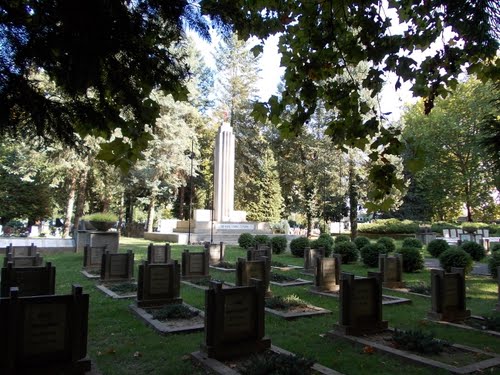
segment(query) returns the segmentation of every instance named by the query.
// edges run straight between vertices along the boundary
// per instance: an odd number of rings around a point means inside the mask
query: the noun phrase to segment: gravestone
[[[251,279],[256,279],[261,281],[261,284],[264,289],[266,298],[271,296],[270,283],[270,272],[271,268],[269,259],[266,257],[260,257],[260,260],[247,260],[243,258],[238,258],[236,265],[236,286],[251,286]]]
[[[100,269],[102,260],[102,256],[107,250],[107,246],[99,247],[92,247],[89,245],[85,245],[84,249],[83,266],[84,270]]]
[[[209,257],[208,250],[204,250],[203,252],[190,252],[189,250],[185,250],[182,254],[182,278],[185,279],[209,278]]]
[[[261,352],[270,348],[271,342],[269,338],[265,337],[265,317],[263,288],[258,280],[253,279],[251,286],[241,287],[223,288],[223,283],[211,282],[208,290],[205,291],[205,341],[201,349],[206,352],[208,357],[220,360],[235,358],[249,355]]]
[[[211,265],[215,265],[220,263],[224,261],[225,247],[225,245],[223,241],[218,244],[211,243],[207,242],[209,243],[205,243],[205,248],[208,250],[209,254],[209,264]]]
[[[71,294],[29,297],[20,297],[17,288],[11,288],[10,296],[6,298],[0,298],[0,320],[4,328],[0,337],[0,374],[84,374],[91,369],[91,362],[86,358],[88,322],[89,294],[83,294],[80,286],[73,285]]]
[[[177,260],[170,263],[152,264],[145,262],[139,266],[138,273],[137,307],[148,307],[157,306],[174,303],[182,303],[182,298],[180,298],[180,266]]]
[[[3,265],[5,268],[10,261],[13,265],[13,267],[37,267],[42,266],[43,261],[43,257],[38,253],[34,256],[20,256],[14,257],[9,254],[8,253],[6,257],[4,257],[4,263]]]
[[[304,249],[304,271],[309,272],[313,272],[315,267],[315,263],[314,258],[317,257],[325,257],[325,249],[321,247],[317,249],[312,249],[308,247]]]
[[[385,330],[388,326],[387,321],[382,321],[382,278],[380,273],[370,271],[367,278],[355,278],[354,274],[341,273],[340,290],[340,318],[337,328],[345,334],[359,336],[359,335],[377,333]]]
[[[163,245],[155,245],[151,242],[148,246],[147,257],[147,261],[149,264],[168,263],[172,261],[171,254],[171,248],[170,244],[166,243]]]
[[[383,280],[382,286],[388,288],[404,288],[404,283],[402,280],[402,272],[403,258],[401,254],[394,254],[394,256],[389,256],[386,254],[379,254],[379,272],[382,274]]]
[[[315,257],[315,271],[314,286],[316,290],[320,291],[337,292],[341,286],[339,281],[340,275],[341,255],[335,254],[332,258]]]
[[[420,233],[416,233],[415,238],[419,240],[422,244],[427,245],[432,241],[436,239],[437,237],[435,233],[431,232],[422,232]],[[449,231],[447,234],[449,235]]]
[[[17,296],[21,297],[43,295],[51,295],[55,294],[55,278],[56,272],[55,267],[52,267],[51,263],[48,261],[44,267],[22,267],[14,268],[12,263],[8,263],[6,267],[2,268],[1,273],[1,278],[0,297],[9,297],[11,287],[17,287],[19,291]]]
[[[460,322],[471,316],[470,310],[466,310],[466,300],[465,273],[463,268],[456,268],[452,267],[450,273],[437,269],[431,269],[431,311],[427,313],[428,319],[452,322]]]
[[[262,257],[266,257],[270,262],[272,259],[272,250],[270,247],[264,246],[259,247],[261,248],[257,248],[249,249],[247,251],[247,260],[252,261],[256,260],[260,260]]]
[[[5,255],[10,254],[14,257],[27,256],[35,256],[37,252],[37,247],[35,246],[33,242],[30,246],[14,246],[11,242],[6,248],[6,250]]]
[[[450,229],[445,228],[445,229],[442,230],[443,234],[444,239],[445,238],[449,238],[451,237],[450,233]]]
[[[105,282],[112,281],[129,281],[133,278],[134,260],[134,253],[130,250],[128,250],[127,253],[111,253],[107,251],[102,255],[100,280]]]
[[[496,307],[496,311],[500,311],[500,266],[498,266],[497,269],[497,275],[498,293],[498,301]]]

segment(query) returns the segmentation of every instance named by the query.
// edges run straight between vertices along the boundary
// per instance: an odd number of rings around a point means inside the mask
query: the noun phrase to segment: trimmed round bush
[[[310,247],[310,240],[306,237],[301,237],[293,239],[290,243],[290,246],[291,252],[294,256],[303,258],[304,256],[304,250],[306,247]]]
[[[355,238],[353,242],[356,244],[358,250],[359,250],[365,246],[370,244],[371,242],[369,238],[364,236],[359,236]]]
[[[402,256],[403,260],[403,271],[409,273],[415,272],[424,269],[424,259],[419,247],[411,247],[407,246],[402,248],[399,252]]]
[[[500,267],[500,251],[495,251],[497,252],[492,253],[491,257],[488,260],[488,267],[491,274],[495,280],[498,276],[498,267]]]
[[[336,244],[342,242],[349,242],[351,241],[349,236],[347,235],[340,235],[336,236],[334,241],[335,243]]]
[[[321,247],[325,249],[325,257],[329,257],[330,256],[332,252],[334,247],[334,243],[333,238],[328,234],[324,233],[320,235],[318,239],[311,241],[310,242],[310,247],[316,249],[321,248]]]
[[[383,254],[386,253],[386,248],[382,245],[378,243],[373,243],[375,244],[370,244],[363,247],[360,252],[361,253],[361,257],[364,264],[369,267],[376,267],[378,264],[378,260],[379,254]]]
[[[409,238],[405,238],[402,243],[402,248],[416,248],[421,249],[423,245],[421,241],[416,238],[412,238],[408,237]]]
[[[356,245],[352,242],[341,242],[334,245],[334,253],[341,255],[342,259],[342,264],[346,264],[357,261],[358,257],[358,250]]]
[[[474,261],[479,261],[485,257],[485,251],[482,245],[472,241],[464,241],[460,246],[463,250],[469,254]]]
[[[285,252],[286,250],[287,244],[287,240],[285,236],[277,236],[271,238],[271,246],[273,254],[280,254]]]
[[[490,243],[490,249],[491,253],[497,252],[500,251],[500,243],[496,242],[498,243]]]
[[[238,239],[238,243],[241,248],[246,249],[247,249],[255,245],[255,241],[254,236],[250,233],[242,233],[239,237]]]
[[[442,268],[446,270],[446,272],[451,272],[452,267],[464,268],[467,275],[472,269],[473,260],[469,254],[460,248],[456,247],[450,247],[449,249],[444,251],[439,257],[439,260]]]
[[[435,239],[430,242],[427,246],[427,250],[431,256],[436,257],[434,258],[439,258],[442,253],[450,248],[449,244],[444,240],[442,239]]]
[[[395,240],[389,237],[380,237],[377,241],[377,243],[385,247],[386,249],[385,253],[395,252],[394,251],[396,250]]]
[[[254,244],[270,245],[270,243],[271,241],[269,236],[261,234],[254,236]]]

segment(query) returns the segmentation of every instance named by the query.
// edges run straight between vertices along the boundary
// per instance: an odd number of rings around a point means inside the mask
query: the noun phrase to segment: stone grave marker
[[[201,252],[190,252],[189,250],[185,250],[182,254],[182,278],[185,279],[209,278],[209,254],[207,249]]]
[[[359,336],[365,334],[377,333],[387,329],[388,325],[387,321],[382,321],[382,278],[380,273],[370,271],[367,278],[355,278],[354,274],[341,273],[340,290],[340,317],[338,325],[338,329],[347,335]]]
[[[388,288],[404,288],[404,283],[402,280],[402,271],[403,259],[401,254],[394,254],[394,256],[389,256],[386,254],[379,254],[379,271],[383,277],[383,281],[382,286]]]
[[[222,360],[245,356],[261,352],[271,347],[271,340],[265,336],[265,317],[263,288],[258,280],[253,279],[251,286],[241,287],[223,288],[223,283],[211,282],[209,289],[205,291],[205,341],[201,349],[206,352],[208,357]]]
[[[236,265],[236,286],[251,286],[251,280],[254,279],[260,280],[265,292],[265,296],[267,297],[271,296],[270,283],[270,260],[266,257],[260,257],[260,260],[247,260],[243,258],[238,258]]]
[[[308,247],[304,249],[304,271],[307,272],[313,272],[315,267],[315,263],[314,258],[317,257],[325,257],[325,249],[321,247],[317,249],[313,249]]]
[[[220,263],[224,261],[225,247],[225,245],[223,241],[218,244],[211,243],[207,242],[204,247],[208,250],[209,254],[209,265],[215,265]]]
[[[497,275],[498,293],[498,301],[496,307],[496,311],[500,311],[500,266],[498,266],[497,269]]]
[[[11,287],[18,287],[18,297],[45,295],[51,295],[55,294],[55,278],[56,272],[55,267],[52,267],[51,263],[48,261],[44,267],[20,267],[14,268],[12,263],[8,262],[7,267],[2,268],[1,273],[1,278],[0,297],[9,297]]]
[[[452,267],[450,274],[441,269],[431,269],[431,310],[427,315],[429,319],[434,320],[453,322],[460,322],[471,316],[471,311],[466,309],[466,298],[465,273],[463,268],[456,268]]]
[[[248,249],[247,252],[247,260],[252,261],[261,259],[262,257],[266,257],[271,263],[272,257],[272,250],[270,247],[264,246],[259,247],[261,248]]]
[[[150,264],[164,263],[168,263],[172,261],[171,254],[171,247],[169,243],[165,243],[165,245],[155,245],[151,242],[148,246],[147,257],[147,262]]]
[[[128,250],[127,253],[111,253],[107,251],[102,255],[101,268],[101,273],[100,280],[105,282],[112,281],[129,281],[133,278],[134,258],[134,253],[130,250]]]
[[[336,254],[331,258],[315,257],[315,269],[314,288],[319,291],[337,292],[340,287],[340,275],[341,255]]]
[[[449,237],[452,238],[457,238],[459,237],[459,233],[457,229],[451,228],[453,229],[449,229]]]
[[[30,246],[14,246],[11,242],[6,248],[6,250],[5,255],[10,254],[14,257],[29,256],[35,256],[37,253],[37,249],[36,244],[35,246],[33,242]]]
[[[182,298],[180,298],[180,266],[177,260],[170,263],[152,264],[145,262],[141,265],[139,265],[138,274],[137,306],[142,307],[151,307],[174,303],[182,303]]]
[[[34,256],[21,256],[13,257],[10,253],[5,257],[4,258],[4,263],[3,265],[5,268],[10,261],[13,265],[13,267],[37,267],[42,266],[43,261],[43,257],[38,253]]]
[[[73,285],[71,294],[29,297],[20,297],[17,288],[11,288],[10,297],[0,298],[0,319],[4,327],[0,336],[0,374],[83,374],[90,370],[91,366],[90,360],[86,359],[87,345],[89,294],[83,294],[81,286]]]
[[[107,250],[107,246],[97,247],[92,247],[89,245],[85,245],[84,247],[83,268],[86,270],[100,269],[102,260],[102,256]]]

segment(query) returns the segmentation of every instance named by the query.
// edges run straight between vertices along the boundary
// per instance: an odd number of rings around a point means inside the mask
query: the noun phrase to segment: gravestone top
[[[318,257],[314,258],[315,262],[315,275],[314,286],[316,290],[321,291],[328,291],[335,292],[339,290],[340,286],[340,274],[341,256],[338,254],[334,254],[332,258],[328,258]]]
[[[11,243],[6,247],[5,251],[5,255],[11,254],[11,256],[16,257],[25,256],[23,257],[30,256],[35,256],[37,253],[37,247],[34,243],[30,243],[32,244],[28,246],[15,246]]]
[[[107,250],[102,256],[100,281],[129,281],[133,278],[134,260],[134,254],[131,249],[124,253],[111,253]]]
[[[209,254],[207,249],[201,252],[191,252],[187,249],[182,252],[182,279],[188,279],[207,278],[209,275]]]
[[[261,281],[261,284],[264,289],[266,298],[271,296],[270,283],[270,272],[271,268],[269,259],[266,257],[260,257],[260,260],[247,260],[243,258],[238,258],[236,266],[236,286],[251,286],[251,279],[257,279]]]
[[[145,262],[139,266],[138,273],[138,286],[137,303],[138,307],[155,306],[174,303],[182,303],[182,298],[180,298],[180,266],[177,260],[170,263],[152,264]]]
[[[207,242],[204,244],[204,248],[208,251],[209,255],[209,264],[211,265],[215,265],[220,263],[224,261],[225,251],[225,246],[224,242],[220,242],[219,244]]]
[[[209,357],[221,360],[245,356],[263,351],[269,348],[271,343],[269,339],[265,337],[265,317],[263,288],[258,280],[252,279],[251,286],[243,287],[223,288],[223,283],[211,282],[208,290],[205,291],[205,342],[202,347]]]
[[[252,261],[261,259],[263,257],[267,257],[271,262],[272,258],[272,249],[269,247],[265,246],[265,247],[255,249],[248,249],[247,252],[247,260]]]
[[[84,247],[83,268],[87,270],[96,269],[101,268],[102,256],[107,250],[107,245],[97,247],[95,246],[85,245]]]
[[[317,257],[325,257],[325,249],[322,247],[315,249],[313,249],[308,247],[304,249],[304,270],[312,271],[315,267],[315,263],[314,258]]]
[[[466,310],[466,298],[465,273],[463,268],[456,268],[452,267],[450,274],[441,269],[431,269],[431,311],[427,313],[428,319],[452,322],[460,322],[471,316],[470,310]]]
[[[51,295],[55,294],[55,278],[56,272],[55,267],[52,267],[51,263],[48,261],[44,267],[18,267],[14,268],[12,262],[8,262],[7,267],[2,268],[1,273],[1,278],[0,297],[8,297],[12,287],[16,287],[19,291],[18,295],[22,297],[28,296],[47,295]]]
[[[147,256],[147,260],[149,264],[164,263],[168,263],[172,260],[171,255],[171,247],[169,243],[165,243],[164,245],[155,245],[151,242],[148,246]]]
[[[383,277],[383,282],[382,286],[389,288],[404,288],[404,283],[402,279],[403,271],[403,258],[401,254],[396,253],[393,257],[386,254],[379,254],[379,271]]]
[[[35,256],[19,256],[13,257],[10,253],[5,257],[4,258],[4,266],[5,268],[10,261],[13,265],[13,267],[37,267],[42,266],[43,262],[43,257],[38,253],[37,252]]]
[[[370,272],[367,278],[355,278],[354,274],[341,273],[340,298],[340,316],[338,328],[345,334],[358,336],[360,335],[380,332],[388,328],[388,322],[382,320],[382,277],[380,273],[376,272]]]

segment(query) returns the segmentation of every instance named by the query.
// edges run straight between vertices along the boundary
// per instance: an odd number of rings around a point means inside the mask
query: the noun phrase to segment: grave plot
[[[86,357],[87,348],[89,294],[82,294],[82,287],[73,285],[71,295],[60,295],[19,297],[17,288],[11,288],[10,296],[6,298],[0,298],[0,318],[5,328],[0,336],[0,374],[17,374],[84,374],[91,369],[91,361]]]
[[[42,266],[43,262],[43,258],[39,253],[35,253],[37,254],[33,256],[18,256],[14,257],[10,253],[5,257],[4,258],[4,263],[3,265],[5,268],[10,261],[13,265],[13,267],[37,267]]]
[[[102,256],[100,282],[101,283],[95,286],[104,293],[113,298],[132,298],[136,296],[137,292],[137,284],[133,280],[133,276],[134,254],[130,250],[126,253],[120,253],[112,254],[107,251]]]
[[[114,299],[126,299],[133,298],[137,296],[137,283],[132,281],[126,282],[118,282],[97,284],[95,287],[105,294]]]
[[[266,312],[277,316],[287,320],[295,319],[304,317],[308,317],[327,314],[331,314],[331,311],[320,307],[311,305],[305,301],[302,300],[295,295],[289,295],[285,297],[277,296],[265,300],[265,310]]]
[[[203,278],[188,280],[182,280],[181,283],[198,289],[207,290],[209,287],[209,285],[212,280],[209,276],[208,278]]]
[[[236,264],[234,263],[229,262],[225,261],[221,261],[217,263],[215,263],[209,266],[212,270],[213,269],[223,272],[235,272],[236,270]]]
[[[165,245],[154,245],[153,243],[149,243],[147,251],[147,261],[149,264],[166,263],[170,262],[172,258],[171,257],[171,248],[170,244],[166,243]]]
[[[290,265],[285,264],[278,261],[271,261],[271,267],[273,270],[286,271],[303,269],[304,268],[300,266]]]
[[[202,330],[204,326],[204,314],[199,310],[189,305],[183,303],[180,293],[180,266],[176,260],[175,262],[164,264],[150,264],[146,262],[139,266],[138,287],[136,305],[130,305],[129,308],[136,316],[160,334],[164,334],[186,332]]]
[[[471,315],[470,317],[459,323],[454,323],[443,321],[437,321],[434,323],[440,324],[447,325],[463,329],[470,330],[479,331],[492,336],[496,336],[500,338],[500,317],[494,314],[493,315],[484,317]]]
[[[500,357],[497,353],[488,352],[458,344],[443,343],[442,351],[438,353],[431,353],[427,354],[403,349],[405,342],[394,342],[394,329],[386,329],[382,331],[374,334],[368,334],[361,336],[356,336],[345,334],[336,330],[330,331],[327,335],[334,339],[340,339],[357,344],[373,352],[381,352],[396,358],[422,366],[446,370],[454,374],[468,374],[482,372],[487,369],[500,365]],[[428,349],[429,344],[425,345]]]
[[[92,279],[96,279],[100,277],[100,273],[102,258],[107,249],[106,245],[99,247],[92,247],[89,245],[85,245],[83,255],[83,268],[81,272],[85,277]]]
[[[271,272],[270,277],[270,284],[279,286],[284,287],[288,287],[295,286],[312,284],[312,281],[294,277],[279,273]]]
[[[48,261],[44,267],[20,267],[14,268],[12,263],[8,262],[7,267],[2,268],[1,273],[1,278],[0,297],[8,297],[10,293],[10,289],[13,287],[18,287],[18,296],[21,297],[43,295],[51,295],[55,294],[55,281],[56,269]]]
[[[182,254],[182,279],[190,280],[194,279],[207,278],[209,277],[209,255],[207,250],[200,252],[190,252],[189,250],[185,250]]]

